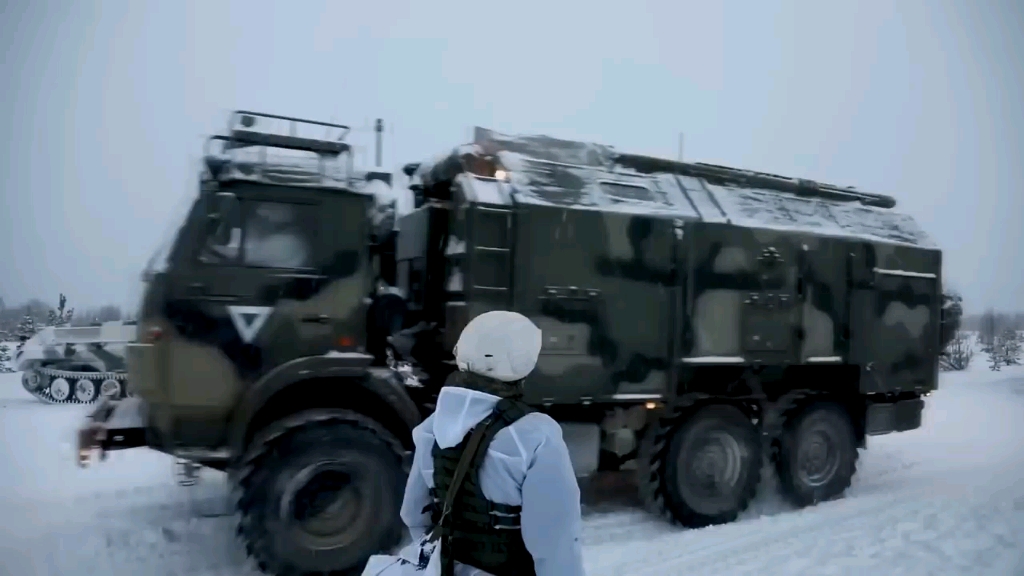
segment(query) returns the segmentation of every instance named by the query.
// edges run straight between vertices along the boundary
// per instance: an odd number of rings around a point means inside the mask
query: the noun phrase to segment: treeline
[[[974,355],[974,345],[968,332],[977,333],[976,343],[980,346],[980,350],[988,355],[991,370],[999,370],[1001,366],[1020,365],[1022,352],[1024,348],[1024,312],[997,312],[991,308],[982,314],[963,315],[963,300],[959,294],[944,294],[943,303],[944,319],[942,341],[944,350],[940,360],[940,367],[944,370],[964,370],[969,366]]]
[[[0,340],[13,340],[24,331],[46,326],[85,326],[110,321],[126,321],[134,319],[117,305],[107,305],[82,309],[77,309],[68,306],[65,294],[59,294],[56,306],[37,298],[15,306],[8,306],[0,297]]]
[[[997,335],[1009,330],[1024,331],[1024,312],[997,312],[991,309],[981,314],[964,315],[961,320],[961,329],[976,332],[982,337],[989,340]]]

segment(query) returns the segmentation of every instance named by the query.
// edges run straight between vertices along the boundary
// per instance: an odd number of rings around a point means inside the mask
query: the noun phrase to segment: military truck
[[[525,385],[526,401],[561,421],[577,476],[633,467],[647,508],[687,527],[733,521],[755,495],[765,457],[774,462],[785,497],[799,506],[836,498],[849,486],[867,436],[919,428],[926,395],[936,389],[940,343],[941,253],[911,218],[894,210],[893,198],[826,184],[731,168],[620,153],[609,147],[537,136],[513,137],[477,128],[472,142],[430,162],[406,165],[415,209],[396,218],[379,218],[390,204],[368,184],[377,176],[325,169],[351,153],[345,141],[258,131],[257,126],[274,120],[346,131],[342,126],[239,112],[226,135],[214,137],[227,153],[274,148],[310,153],[319,161],[315,170],[208,155],[198,195],[160,271],[149,274],[136,343],[129,346],[128,365],[137,398],[102,403],[79,432],[79,460],[85,465],[93,451],[145,446],[227,472],[239,488],[239,533],[260,568],[271,574],[358,571],[370,554],[395,546],[403,533],[398,515],[412,446],[410,430],[430,412],[441,384],[454,369],[451,349],[468,320],[489,309],[512,309],[529,316],[544,332],[544,344],[537,368]]]

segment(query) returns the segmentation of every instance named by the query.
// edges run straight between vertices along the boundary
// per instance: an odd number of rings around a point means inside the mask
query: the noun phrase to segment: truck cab
[[[390,173],[354,171],[346,126],[242,111],[232,114],[227,134],[215,136],[208,141],[197,195],[168,252],[162,271],[149,273],[139,320],[138,341],[129,347],[128,362],[133,391],[148,404],[150,443],[174,454],[186,446],[191,453],[209,452],[199,459],[211,465],[224,458],[234,414],[259,382],[273,370],[322,362],[360,366],[370,363],[366,351],[366,296],[370,293],[375,275],[370,255],[370,213],[375,209],[374,184],[390,185]],[[327,132],[329,137],[308,135],[312,132]]]

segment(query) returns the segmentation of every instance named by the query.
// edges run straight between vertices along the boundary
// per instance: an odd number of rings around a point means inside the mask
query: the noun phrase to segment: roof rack
[[[707,163],[690,163],[640,155],[619,153],[613,158],[616,163],[643,173],[666,172],[701,178],[717,184],[733,185],[738,187],[759,188],[792,193],[799,196],[816,197],[837,201],[858,201],[865,205],[888,209],[894,208],[897,204],[895,198],[885,195],[862,192],[852,188],[846,188],[805,179],[790,178],[773,174],[739,169]]]
[[[229,122],[227,135],[215,138],[225,142],[225,149],[260,146],[310,152],[327,157],[336,157],[351,150],[351,146],[343,141],[352,128],[344,125],[270,114],[240,110],[232,113]],[[325,129],[325,137],[319,138],[299,135],[300,127],[304,133],[319,127]],[[286,130],[275,130],[283,121],[287,126]]]
[[[221,178],[228,173],[245,178],[255,177],[279,183],[300,184],[351,183],[355,176],[351,146],[343,140],[352,129],[344,125],[285,116],[238,110],[231,113],[226,134],[209,136],[204,147],[204,159],[207,169],[214,178]],[[268,150],[273,148],[314,154],[316,159],[294,155],[269,157]],[[252,159],[246,160],[229,153],[246,148],[259,148],[258,152]],[[338,173],[336,159],[343,155],[347,156],[347,165]],[[214,141],[222,145],[219,150],[213,150]],[[323,130],[324,136],[320,137],[312,133]]]

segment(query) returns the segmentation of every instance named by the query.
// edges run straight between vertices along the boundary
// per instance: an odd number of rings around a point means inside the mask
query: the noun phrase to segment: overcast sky
[[[393,130],[386,147],[388,165],[424,158],[468,139],[472,126],[598,141],[628,151],[675,157],[679,131],[685,132],[685,158],[822,180],[894,196],[944,248],[946,284],[963,292],[968,310],[1024,308],[1024,163],[1020,162],[1024,141],[1024,7],[1013,0],[736,1],[519,0],[515,2],[298,0],[266,1],[4,0],[0,20],[2,108],[0,112],[0,296],[10,305],[35,296],[52,302],[62,290],[72,305],[136,304],[141,288],[139,273],[184,204],[196,193],[197,167],[204,136],[225,126],[227,110],[245,108],[364,125],[380,115]]]

